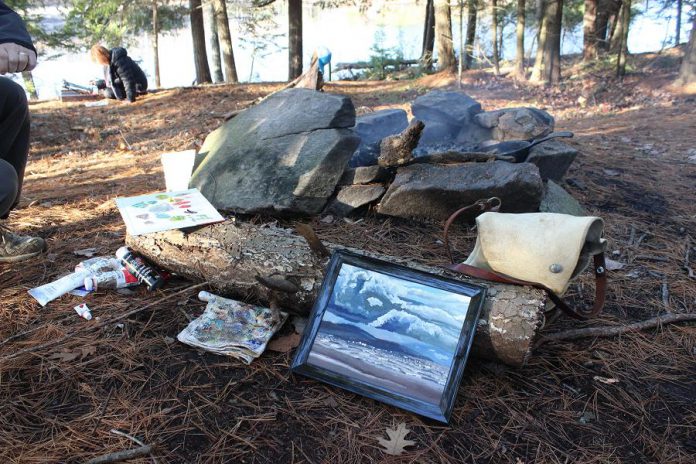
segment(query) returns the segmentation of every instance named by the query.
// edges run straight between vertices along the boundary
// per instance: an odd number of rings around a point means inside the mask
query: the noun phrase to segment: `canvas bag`
[[[534,286],[545,290],[555,305],[574,318],[583,319],[599,314],[604,305],[606,286],[606,272],[604,256],[607,241],[602,238],[604,223],[600,217],[582,217],[553,213],[525,213],[521,214],[499,213],[500,202],[499,198],[492,198],[461,209],[450,216],[445,225],[445,245],[452,264],[449,268],[476,278],[504,283]],[[482,212],[476,219],[477,237],[474,249],[464,263],[454,264],[449,247],[448,235],[449,227],[460,214],[472,210]],[[568,306],[561,298],[566,291],[571,281],[589,266],[592,260],[596,281],[595,303],[590,310],[576,310]]]

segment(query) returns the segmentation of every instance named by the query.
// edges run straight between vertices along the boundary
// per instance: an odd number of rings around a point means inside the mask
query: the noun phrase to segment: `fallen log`
[[[160,267],[197,281],[207,281],[221,295],[268,305],[273,301],[279,303],[282,308],[299,315],[308,315],[320,288],[328,259],[315,253],[305,239],[291,230],[272,224],[257,225],[232,219],[222,223],[205,227],[188,234],[178,230],[137,236],[127,236],[126,243]],[[401,258],[379,255],[324,242],[329,251],[343,249],[432,273],[488,286],[488,292],[475,338],[473,355],[502,362],[514,366],[523,366],[529,357],[538,331],[542,327],[546,296],[542,291],[534,288],[475,281],[443,268],[426,266]]]

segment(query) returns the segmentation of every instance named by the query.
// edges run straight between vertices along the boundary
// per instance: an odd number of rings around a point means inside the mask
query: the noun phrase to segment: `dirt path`
[[[167,91],[151,95],[135,104],[91,108],[53,103],[33,105],[33,142],[23,201],[8,223],[15,229],[47,237],[49,253],[20,267],[0,267],[0,455],[7,462],[81,462],[96,455],[133,446],[128,440],[108,432],[115,427],[156,445],[161,462],[361,463],[366,462],[631,462],[692,463],[696,454],[696,327],[684,325],[607,340],[586,340],[540,347],[529,366],[519,371],[475,360],[468,366],[449,428],[322,384],[289,375],[290,354],[268,353],[250,366],[195,351],[174,341],[177,333],[203,308],[190,292],[101,330],[91,330],[71,309],[80,300],[69,296],[40,309],[25,291],[69,271],[80,259],[73,251],[93,247],[108,255],[123,243],[125,231],[112,198],[162,189],[160,153],[197,147],[228,111],[244,107],[276,87],[257,85]],[[611,274],[611,291],[605,316],[594,324],[619,324],[664,312],[696,312],[696,284],[684,267],[696,257],[696,164],[690,164],[696,131],[696,103],[683,98],[656,98],[657,88],[641,104],[635,94],[627,104],[579,108],[576,93],[566,97],[518,88],[483,75],[471,75],[464,88],[489,108],[517,105],[545,106],[558,117],[558,127],[576,132],[572,143],[582,152],[563,185],[593,213],[606,218],[610,257],[626,266]],[[371,251],[386,253],[408,252],[427,263],[444,262],[444,250],[432,251],[440,229],[372,218],[359,224],[337,223],[317,228],[320,236],[333,240],[354,235]],[[352,95],[359,112],[399,105],[444,82],[434,80],[331,84],[328,90]],[[159,294],[98,294],[87,297],[95,316],[106,318],[149,304],[188,285],[177,281]],[[417,444],[406,454],[392,459],[378,450],[376,436],[384,436],[385,428],[404,421]],[[17,351],[81,330],[61,346],[7,359]],[[571,288],[571,297],[584,301],[591,297],[588,279]],[[550,331],[583,325],[562,319],[551,326]]]

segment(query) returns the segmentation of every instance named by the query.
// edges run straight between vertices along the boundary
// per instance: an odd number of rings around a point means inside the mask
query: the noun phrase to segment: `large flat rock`
[[[438,165],[416,164],[399,169],[394,181],[378,206],[378,213],[399,217],[444,220],[459,208],[473,203],[478,200],[496,196],[502,200],[502,212],[537,212],[542,197],[543,185],[538,169],[534,165],[527,163],[516,164],[500,161],[486,163],[469,163],[449,165]]]
[[[355,110],[349,97],[328,94],[306,89],[289,89],[273,95],[259,104],[243,112],[214,131],[207,137],[199,152],[190,185],[199,189],[216,208],[241,213],[274,213],[286,215],[304,215],[319,214],[334,190],[360,140],[349,128],[355,124]]]
[[[514,140],[525,140],[545,136],[553,131],[555,122],[553,117],[545,111],[536,108],[528,107],[517,107],[479,113],[475,115],[474,119],[478,125],[491,130],[491,134],[493,139],[501,141]]]
[[[532,147],[526,161],[536,165],[539,169],[541,177],[545,180],[549,179],[560,182],[579,153],[575,148],[562,142],[555,140],[548,141]]]

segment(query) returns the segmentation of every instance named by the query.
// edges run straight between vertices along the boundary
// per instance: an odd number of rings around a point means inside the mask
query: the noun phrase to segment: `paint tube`
[[[116,256],[131,274],[132,274],[141,282],[146,284],[149,291],[151,291],[159,288],[164,284],[165,280],[163,276],[155,269],[151,266],[141,257],[132,252],[129,248],[124,246],[120,248],[116,251]]]
[[[91,320],[92,316],[91,312],[89,308],[86,304],[82,303],[74,307],[74,308],[78,315],[82,317],[87,320]]]
[[[88,271],[93,274],[119,270],[123,267],[119,260],[113,257],[103,256],[105,257],[97,257],[91,258],[79,263],[75,268],[75,271]]]
[[[120,270],[110,271],[91,275],[84,279],[84,286],[87,291],[94,291],[98,289],[116,289],[136,286],[140,284],[137,278],[126,269],[122,267]]]
[[[89,271],[81,270],[67,275],[55,281],[30,290],[27,292],[42,305],[43,307],[49,302],[83,285],[85,278],[90,275]]]

